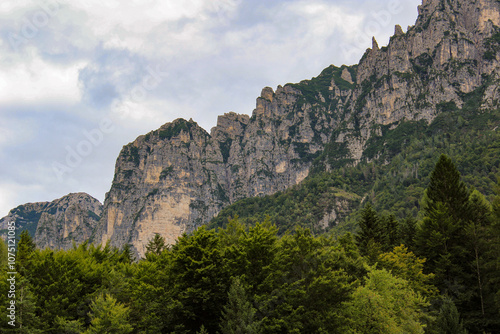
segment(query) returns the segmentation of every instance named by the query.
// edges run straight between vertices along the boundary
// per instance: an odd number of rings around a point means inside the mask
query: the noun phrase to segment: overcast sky
[[[262,87],[296,82],[316,76],[328,65],[356,64],[375,35],[380,46],[387,44],[396,23],[405,28],[415,23],[419,0],[181,0],[1,0],[0,8],[0,218],[14,207],[28,202],[51,201],[72,192],[86,192],[102,201],[111,184],[115,161],[122,147],[137,137],[177,118],[192,118],[208,131],[216,124],[217,115],[232,111],[251,115]]]

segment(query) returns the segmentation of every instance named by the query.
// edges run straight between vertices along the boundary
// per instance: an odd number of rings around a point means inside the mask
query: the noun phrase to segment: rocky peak
[[[274,95],[274,90],[270,87],[266,87],[262,90],[261,94],[261,98],[262,98],[271,102],[272,102]]]
[[[377,41],[376,40],[374,36],[372,39],[372,49],[373,51],[377,51],[379,50],[379,46]]]
[[[395,28],[394,36],[397,37],[403,35],[404,35],[404,33],[402,27],[400,25],[396,25]]]
[[[242,135],[246,127],[250,121],[250,117],[247,115],[230,112],[223,115],[218,116],[217,126],[211,129],[211,136],[214,138],[220,139],[224,142],[227,138],[233,140]]]
[[[74,193],[65,196],[52,202],[32,203],[19,206],[11,211],[8,215],[0,220],[0,230],[4,231],[8,222],[14,221],[18,230],[28,230],[32,235],[37,246],[41,248],[62,249],[67,249],[71,248],[74,242],[78,244],[90,239],[90,238],[100,219],[102,212],[102,204],[96,199],[85,193]]]

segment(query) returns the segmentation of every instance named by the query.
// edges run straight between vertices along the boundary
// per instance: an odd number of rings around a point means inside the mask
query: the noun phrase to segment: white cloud
[[[4,104],[16,102],[19,103],[42,102],[56,101],[66,103],[79,101],[81,97],[81,93],[78,84],[78,76],[80,69],[84,67],[84,63],[77,63],[69,66],[52,64],[45,61],[37,54],[36,50],[31,48],[31,59],[19,63],[4,65],[0,64],[0,104]]]

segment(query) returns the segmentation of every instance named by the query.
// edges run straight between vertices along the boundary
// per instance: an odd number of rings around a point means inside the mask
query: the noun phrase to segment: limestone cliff
[[[452,107],[461,108],[470,96],[480,89],[484,89],[484,94],[480,97],[486,107],[492,108],[498,99],[499,61],[498,53],[500,38],[500,2],[491,0],[424,0],[419,9],[419,15],[416,24],[405,33],[397,26],[388,46],[380,48],[374,39],[372,49],[367,50],[360,62],[357,73],[357,86],[353,93],[350,106],[344,110],[345,123],[337,132],[335,140],[348,145],[352,158],[356,161],[362,159],[365,146],[368,139],[380,130],[379,125],[396,125],[402,120],[417,120],[424,119],[430,122],[443,108]]]
[[[105,201],[103,218],[94,236],[95,241],[103,242],[110,241],[115,246],[131,243],[140,256],[144,254],[146,242],[159,232],[172,244],[179,235],[206,223],[224,207],[242,198],[275,193],[298,183],[308,176],[310,165],[328,145],[329,154],[346,163],[355,164],[364,159],[367,140],[382,133],[381,126],[397,127],[402,120],[431,120],[444,108],[461,108],[473,94],[482,93],[480,100],[485,108],[496,105],[498,100],[500,21],[500,2],[491,0],[423,0],[416,23],[405,32],[398,25],[388,46],[380,48],[375,40],[357,66],[328,67],[318,77],[295,84],[288,84],[275,90],[264,87],[251,117],[232,113],[219,116],[218,123],[209,134],[192,121],[176,120],[124,147],[117,161],[115,179]],[[326,213],[320,225],[328,226],[335,222],[336,216]],[[326,169],[336,168],[325,161]]]
[[[84,193],[77,193],[75,194],[70,194],[52,202],[32,203],[22,205],[10,211],[9,215],[0,220],[0,233],[4,238],[6,231],[8,222],[14,222],[18,231],[28,230],[34,238],[35,243],[39,248],[64,249],[68,249],[72,247],[73,243],[79,244],[88,240],[96,227],[102,213],[102,204],[96,199]]]
[[[175,120],[125,146],[117,159],[114,181],[105,201],[103,218],[93,240],[102,243],[110,241],[112,246],[119,247],[126,243],[131,244],[140,256],[144,255],[146,243],[158,232],[171,244],[183,233],[189,232],[213,218],[222,208],[242,198],[270,194],[301,182],[307,175],[312,160],[322,149],[329,139],[325,132],[334,124],[325,107],[320,110],[312,110],[311,105],[297,103],[304,95],[290,84],[275,91],[266,87],[257,101],[257,106],[252,117],[230,113],[219,116],[217,125],[209,134],[194,122],[181,119]],[[338,68],[339,77],[342,71]]]

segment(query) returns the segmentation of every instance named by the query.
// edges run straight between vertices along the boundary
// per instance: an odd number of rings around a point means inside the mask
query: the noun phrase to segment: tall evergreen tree
[[[235,278],[231,286],[228,295],[228,301],[222,313],[221,326],[221,334],[250,334],[259,333],[258,324],[255,320],[255,313],[256,311],[248,300],[243,286],[239,278]]]
[[[16,309],[17,307],[16,321],[19,327],[19,333],[27,333],[31,334],[42,333],[40,329],[40,319],[36,315],[36,308],[35,299],[31,291],[29,283],[25,278],[21,278],[17,283],[16,288]]]
[[[460,316],[458,311],[452,299],[446,297],[440,310],[439,314],[433,327],[433,333],[438,334],[465,334],[469,333],[464,329],[462,322],[460,320]]]
[[[370,204],[367,204],[362,212],[361,219],[359,222],[360,231],[356,236],[356,241],[361,254],[368,257],[373,264],[378,258],[379,254],[383,252],[386,244],[387,238],[383,223],[376,212]]]
[[[146,246],[146,258],[149,254],[153,254],[160,255],[167,247],[167,246],[165,242],[165,238],[163,237],[158,233],[156,233],[154,237],[150,240]]]
[[[455,285],[453,281],[462,280],[464,275],[464,266],[467,262],[466,237],[465,228],[470,216],[469,193],[465,185],[461,180],[460,174],[449,157],[442,155],[431,174],[429,185],[427,189],[423,207],[424,213],[424,218],[418,229],[416,237],[416,246],[418,255],[428,259],[426,268],[435,273],[438,285],[441,289]]]
[[[469,208],[469,192],[465,184],[461,179],[461,175],[450,158],[445,155],[441,155],[430,177],[430,182],[426,192],[427,200],[424,204],[424,212],[428,215],[434,210],[439,202],[444,204],[453,218],[456,222],[463,221],[468,218]]]
[[[414,251],[415,245],[415,237],[417,229],[417,223],[416,219],[410,216],[403,220],[399,227],[400,240],[410,251]]]
[[[394,247],[399,246],[401,242],[399,230],[399,224],[394,214],[391,214],[385,218],[385,222],[384,226],[386,237],[386,244],[385,251],[392,251]]]
[[[488,247],[486,259],[485,297],[488,306],[485,311],[489,314],[488,318],[491,323],[490,326],[495,327],[496,331],[500,333],[500,176],[496,188],[496,196],[492,202],[492,216],[491,214],[492,223],[487,227]],[[489,331],[494,332],[494,330]]]
[[[25,273],[25,268],[29,266],[29,262],[36,248],[36,245],[33,240],[28,231],[24,230],[20,235],[20,238],[18,243],[16,261],[16,265],[20,273]]]
[[[471,251],[471,257],[470,266],[474,274],[474,282],[470,282],[471,287],[477,286],[474,290],[474,298],[478,300],[479,307],[476,307],[481,310],[481,318],[485,318],[484,278],[485,262],[485,254],[487,253],[489,246],[488,244],[487,229],[490,224],[490,219],[491,209],[490,205],[486,200],[483,195],[476,190],[471,193],[470,200],[470,219],[466,230],[467,238],[467,246]]]

